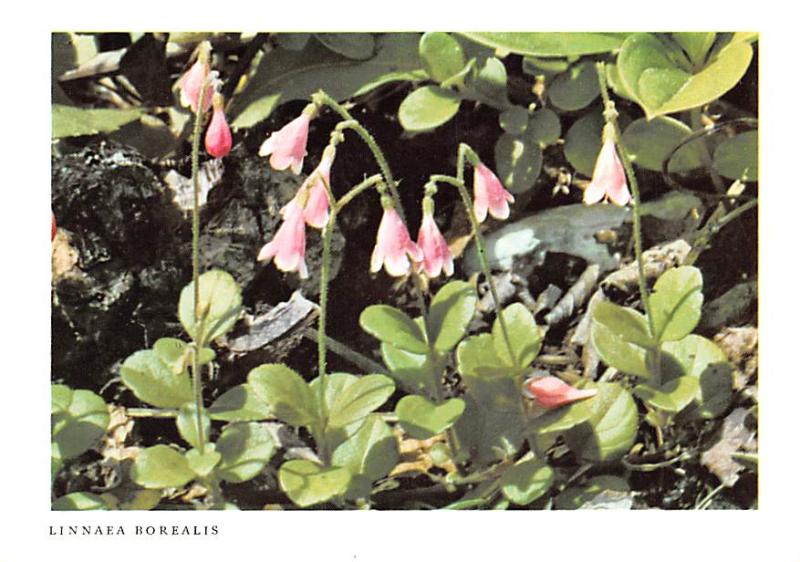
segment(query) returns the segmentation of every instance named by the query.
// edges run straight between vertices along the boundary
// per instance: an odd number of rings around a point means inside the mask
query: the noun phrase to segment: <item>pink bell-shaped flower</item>
[[[605,139],[597,158],[590,184],[583,194],[583,202],[589,206],[602,200],[606,201],[611,200],[615,205],[624,206],[630,202],[631,196],[628,188],[624,169],[617,152],[615,144],[611,135],[604,135]]]
[[[523,393],[530,398],[535,399],[538,404],[546,408],[556,408],[580,400],[594,396],[597,392],[597,389],[577,389],[566,383],[557,377],[553,376],[546,376],[526,381],[523,387]]]
[[[329,217],[329,208],[330,202],[328,192],[326,185],[330,186],[330,174],[335,155],[335,150],[332,146],[328,146],[324,152],[321,160],[318,166],[305,181],[300,191],[304,189],[308,189],[307,199],[304,210],[304,217],[307,224],[315,228],[322,229],[326,224]]]
[[[289,167],[295,175],[300,173],[305,155],[310,123],[316,110],[313,105],[309,105],[300,115],[277,132],[273,132],[262,144],[259,150],[259,156],[270,156],[270,164],[274,170],[285,170]]]
[[[452,253],[444,237],[440,231],[433,217],[432,201],[428,205],[424,202],[423,218],[418,235],[417,243],[423,254],[423,259],[417,266],[425,271],[426,275],[430,278],[438,277],[443,270],[447,277],[453,274],[454,269]]]
[[[232,146],[232,139],[231,132],[226,119],[224,111],[224,100],[220,94],[215,93],[213,99],[213,115],[205,136],[205,146],[208,153],[215,158],[221,158],[228,155]]]
[[[514,197],[507,191],[494,173],[482,163],[478,163],[474,168],[474,209],[478,221],[483,222],[487,216],[487,212],[497,219],[503,220],[509,217],[510,211],[508,203],[514,201]]]
[[[275,265],[282,271],[287,272],[297,271],[302,279],[308,278],[307,267],[305,261],[305,225],[303,207],[293,199],[281,211],[283,222],[272,240],[261,249],[257,257],[258,261],[268,261],[274,258]]]
[[[197,60],[183,76],[179,79],[178,84],[180,91],[180,98],[181,104],[185,107],[191,107],[192,111],[196,113],[198,112],[199,99],[203,84],[213,78],[208,60],[210,47],[207,43],[201,44]],[[203,112],[207,112],[211,105],[214,89],[209,84],[206,88],[205,99],[203,105]]]
[[[383,266],[389,275],[397,277],[409,273],[411,265],[409,258],[415,262],[422,262],[423,254],[418,245],[411,240],[408,230],[397,212],[390,204],[386,203],[384,207],[384,213],[377,233],[376,244],[371,257],[371,272],[378,272]]]

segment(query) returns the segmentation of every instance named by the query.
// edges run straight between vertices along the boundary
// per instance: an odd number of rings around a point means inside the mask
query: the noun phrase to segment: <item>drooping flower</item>
[[[606,201],[611,200],[615,205],[623,206],[629,203],[631,199],[626,180],[625,171],[618,155],[612,134],[604,135],[605,138],[594,167],[592,179],[588,188],[584,191],[583,200],[585,204],[592,205],[602,200]]]
[[[268,261],[274,258],[275,265],[282,271],[287,272],[297,271],[302,279],[308,278],[307,267],[305,261],[305,223],[303,215],[303,206],[298,204],[294,199],[281,210],[283,222],[271,241],[262,247],[257,257],[258,261]]]
[[[530,398],[535,399],[538,404],[546,408],[556,408],[580,400],[594,396],[597,392],[597,389],[577,389],[568,384],[557,377],[553,376],[545,376],[526,381],[523,387],[523,393]]]
[[[487,212],[497,219],[503,220],[509,217],[510,211],[508,203],[514,201],[514,197],[507,191],[494,173],[484,164],[480,163],[474,167],[474,209],[478,222],[483,222],[487,216]]]
[[[206,42],[200,45],[198,57],[194,64],[190,68],[179,80],[178,84],[180,91],[180,98],[181,104],[185,107],[191,107],[192,111],[197,114],[200,94],[204,84],[215,77],[211,72],[208,60],[210,47]],[[211,106],[214,88],[209,85],[206,88],[205,99],[203,105],[203,112],[207,111]]]
[[[427,198],[423,205],[423,218],[418,234],[417,243],[423,254],[423,259],[417,266],[424,270],[429,278],[436,278],[443,270],[446,276],[452,276],[454,269],[452,252],[434,220],[432,204],[427,204]]]
[[[389,204],[384,204],[384,213],[377,233],[376,244],[371,257],[371,272],[377,272],[384,266],[388,275],[399,276],[409,273],[411,265],[409,258],[415,262],[421,262],[423,258],[423,253],[417,244],[412,241],[406,226],[395,209]]]
[[[305,181],[298,194],[304,189],[308,189],[304,210],[304,217],[307,224],[315,228],[323,228],[328,221],[330,201],[326,184],[330,187],[330,174],[335,155],[335,149],[331,145],[325,150],[318,166]]]
[[[300,173],[305,155],[310,122],[316,111],[313,104],[307,107],[300,116],[290,122],[278,131],[272,133],[262,144],[259,150],[259,156],[270,156],[270,165],[276,170],[283,170],[290,168],[295,175]]]
[[[221,158],[225,156],[230,152],[232,145],[232,139],[231,132],[226,119],[224,111],[224,101],[221,94],[215,93],[213,97],[213,115],[205,136],[205,146],[208,153],[215,158]]]

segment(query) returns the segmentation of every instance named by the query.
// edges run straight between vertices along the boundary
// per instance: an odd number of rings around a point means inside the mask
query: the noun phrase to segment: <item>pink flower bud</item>
[[[205,146],[208,153],[215,158],[221,158],[225,156],[230,152],[232,145],[232,139],[231,132],[225,117],[223,100],[221,94],[215,94],[213,98],[213,103],[214,109],[211,121],[206,132],[205,141]]]
[[[185,107],[191,107],[193,112],[197,113],[198,109],[198,103],[203,84],[207,82],[211,76],[210,67],[207,58],[201,55],[188,71],[179,79],[178,83],[180,90],[180,98],[181,104]],[[205,99],[203,105],[203,112],[208,111],[211,105],[214,92],[214,87],[210,84],[206,86]]]
[[[261,146],[259,152],[260,156],[270,156],[270,165],[276,170],[283,170],[290,168],[295,175],[300,173],[305,155],[310,122],[310,116],[304,111],[301,115],[267,138]]]
[[[602,200],[606,202],[610,198],[613,203],[620,206],[626,205],[631,199],[626,180],[625,172],[616,150],[614,141],[609,135],[604,142],[597,158],[593,172],[591,183],[584,192],[583,200],[585,204],[592,205]]]
[[[281,271],[288,272],[297,271],[302,279],[308,278],[307,266],[304,259],[306,242],[305,237],[305,223],[303,215],[303,207],[293,200],[282,209],[283,222],[272,240],[261,249],[258,255],[258,261],[268,261],[274,258],[275,264]]]
[[[554,376],[545,376],[526,381],[523,387],[523,393],[530,398],[535,399],[540,406],[547,408],[556,408],[580,400],[594,396],[597,392],[597,389],[577,389],[566,383]]]
[[[440,231],[431,213],[423,213],[423,217],[418,236],[418,244],[423,254],[423,259],[420,264],[429,278],[433,278],[438,277],[443,269],[446,276],[452,275],[454,270],[453,259],[452,253],[444,237]]]
[[[409,257],[415,262],[422,262],[423,254],[418,245],[413,242],[405,225],[396,210],[390,206],[385,206],[383,216],[377,233],[376,244],[371,257],[371,272],[378,272],[384,266],[388,274],[394,276],[401,276],[409,273],[411,265]]]
[[[487,212],[497,219],[503,220],[509,217],[510,211],[508,203],[514,201],[514,197],[507,191],[494,173],[480,162],[474,169],[474,209],[478,221],[483,222],[487,216]]]

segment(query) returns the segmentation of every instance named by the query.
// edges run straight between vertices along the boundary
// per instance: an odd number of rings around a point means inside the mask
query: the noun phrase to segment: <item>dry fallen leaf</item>
[[[727,487],[733,486],[739,478],[739,474],[745,467],[733,460],[732,455],[739,451],[751,452],[757,450],[757,443],[755,432],[746,426],[746,419],[749,412],[744,408],[737,408],[727,416],[723,423],[721,436],[719,441],[701,455],[701,463],[720,479],[721,483]]]

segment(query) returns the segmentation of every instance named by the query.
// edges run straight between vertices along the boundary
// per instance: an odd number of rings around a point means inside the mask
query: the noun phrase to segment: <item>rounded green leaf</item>
[[[527,108],[513,104],[513,106],[499,114],[499,123],[503,130],[512,135],[519,135],[525,132],[528,126],[529,120],[529,114]]]
[[[653,326],[656,340],[661,342],[680,340],[690,333],[696,326],[700,319],[703,300],[702,287],[702,275],[697,268],[690,266],[683,266],[666,271],[661,275],[655,284],[653,293],[650,298],[650,306],[653,317]]]
[[[692,133],[691,129],[682,122],[672,118],[664,116],[649,120],[642,118],[634,121],[626,128],[622,136],[622,142],[634,163],[644,168],[660,172],[662,168],[663,161],[680,142]],[[702,166],[699,150],[697,143],[690,142],[679,149],[672,157],[669,164],[669,171],[674,172],[686,172]]]
[[[474,91],[469,92],[469,95],[494,107],[501,109],[507,108],[509,104],[507,92],[507,72],[505,66],[502,61],[495,57],[489,57],[481,67],[478,72],[473,81],[470,82],[470,88],[474,88]],[[463,93],[467,95],[468,91]]]
[[[607,326],[598,322],[592,322],[591,329],[591,341],[595,349],[604,363],[626,374],[647,378],[651,376],[646,360],[646,352],[643,348],[629,343],[615,333]]]
[[[217,398],[207,411],[211,419],[231,422],[238,421],[258,421],[271,417],[272,413],[267,403],[256,395],[255,391],[247,384],[242,384],[232,388]]]
[[[229,273],[219,270],[212,270],[204,273],[199,277],[199,286],[198,327],[195,326],[194,293],[194,286],[192,282],[182,290],[179,302],[179,318],[186,332],[194,339],[203,343],[210,342],[229,331],[235,325],[241,310],[242,300],[240,287]]]
[[[195,403],[186,403],[180,407],[176,421],[177,428],[182,438],[193,447],[199,447],[199,442],[197,422],[197,411]],[[201,422],[203,426],[204,435],[209,435],[211,421],[204,410],[201,414]]]
[[[416,323],[402,311],[387,305],[371,305],[364,309],[361,314],[359,320],[362,329],[379,340],[390,344],[398,348],[412,353],[425,354],[429,350],[424,333]]]
[[[258,398],[267,404],[274,415],[279,419],[290,425],[297,426],[309,426],[316,422],[317,416],[316,400],[308,385],[299,374],[282,364],[265,364],[252,369],[248,375],[248,384]]]
[[[432,130],[450,120],[459,110],[461,98],[451,91],[435,86],[430,85],[419,88],[410,93],[401,103],[398,112],[398,116],[400,123],[406,131],[415,132],[423,132]]]
[[[539,459],[532,459],[515,465],[504,472],[500,480],[500,484],[503,495],[510,501],[518,505],[527,505],[544,495],[550,488],[554,480],[554,471],[547,463]]]
[[[53,501],[51,508],[54,511],[79,511],[102,510],[108,510],[109,508],[105,501],[98,495],[85,492],[75,492],[62,496]]]
[[[374,55],[375,49],[375,42],[371,33],[361,33],[349,32],[347,33],[316,33],[315,37],[330,50],[347,58],[357,60],[365,60],[370,58]]]
[[[195,478],[195,474],[189,465],[185,456],[176,450],[166,445],[158,445],[141,450],[131,469],[131,479],[144,488],[153,489],[176,487],[181,487]]]
[[[419,395],[410,395],[402,398],[398,403],[395,410],[398,420],[407,434],[416,439],[428,439],[443,432],[453,425],[463,413],[465,408],[465,402],[458,398],[453,398],[441,404],[437,405]]]
[[[655,408],[671,413],[678,413],[691,403],[695,398],[699,390],[699,380],[690,376],[681,376],[668,381],[659,387],[655,387],[647,384],[641,384],[636,386],[634,390],[634,394]]]
[[[447,352],[453,349],[466,334],[470,322],[475,314],[477,302],[477,292],[471,284],[461,281],[451,281],[442,287],[436,294],[431,302],[428,318],[428,328],[430,332],[430,338],[435,349],[440,352]]]
[[[534,56],[552,57],[559,56],[574,56],[610,52],[620,48],[627,33],[604,33],[582,32],[565,33],[543,32],[471,32],[464,34],[467,38],[492,48],[511,53]]]
[[[333,465],[345,468],[354,476],[363,475],[371,482],[384,477],[392,470],[397,463],[399,458],[397,438],[387,424],[376,414],[371,414],[360,427],[357,432],[334,450],[331,459]]]
[[[281,466],[279,472],[279,482],[281,488],[293,502],[300,507],[306,507],[324,502],[346,493],[352,475],[347,468],[336,467],[326,468],[306,460],[291,460]]]
[[[237,483],[246,481],[259,474],[272,457],[276,449],[276,445],[266,424],[252,423],[237,423],[227,426],[216,442],[216,450],[221,456],[218,472],[222,480]]]
[[[437,82],[442,82],[459,73],[466,64],[465,56],[459,42],[448,33],[440,32],[427,32],[422,35],[419,44],[419,55],[429,76]]]
[[[384,363],[389,370],[390,374],[401,387],[408,392],[413,393],[422,392],[433,397],[436,393],[436,378],[444,367],[436,365],[428,354],[414,354],[397,348],[387,343],[381,343],[381,352]]]
[[[178,374],[182,373],[192,363],[191,345],[177,338],[161,338],[153,344],[153,349],[159,357],[163,363],[167,365],[173,373]],[[200,365],[204,365],[214,360],[216,354],[211,348],[203,348],[200,352]]]
[[[593,398],[577,401],[562,407],[549,410],[534,419],[531,426],[535,431],[537,435],[556,435],[577,426],[590,418],[593,412],[591,405]],[[581,389],[587,389],[596,388],[596,384],[589,381],[585,381],[576,386]]]
[[[567,71],[555,77],[547,90],[550,101],[557,107],[566,111],[576,111],[587,106],[598,97],[600,93],[595,62],[588,60],[579,64],[571,66]]]
[[[395,389],[394,382],[387,376],[376,374],[355,377],[354,382],[345,387],[335,398],[328,411],[328,426],[333,428],[342,427],[363,419],[370,413],[382,405],[393,393]]]
[[[59,461],[78,456],[96,444],[105,433],[109,422],[108,407],[102,398],[93,392],[86,390],[73,390],[64,385],[51,385],[51,393],[52,455]]]
[[[198,449],[192,449],[185,454],[189,466],[196,475],[202,478],[207,477],[222,460],[221,454],[215,450],[215,444],[206,444],[206,448],[204,453],[200,453]]]
[[[509,366],[515,365],[522,369],[529,366],[537,356],[541,348],[543,336],[542,330],[536,323],[532,313],[522,303],[514,303],[502,310],[501,314],[508,332],[509,342],[505,337],[500,320],[496,318],[492,330],[492,336],[494,347],[498,357]]]
[[[498,355],[495,349],[492,334],[484,333],[474,336],[468,337],[459,344],[456,350],[456,357],[459,372],[464,376],[481,378],[488,377],[506,377],[512,375],[510,368]]]
[[[543,108],[534,112],[530,119],[528,128],[532,138],[536,140],[541,147],[553,144],[559,140],[561,133],[561,125],[559,116],[553,111],[547,108]]]
[[[713,162],[714,168],[722,175],[730,179],[739,179],[745,181],[758,181],[758,131],[748,131],[725,140],[714,150]]]
[[[177,408],[194,399],[190,377],[184,372],[176,375],[159,357],[153,350],[141,350],[128,357],[120,368],[122,382],[142,401],[161,408]]]
[[[623,307],[607,301],[601,301],[596,304],[592,312],[593,322],[602,324],[615,336],[627,342],[646,348],[652,348],[655,344],[650,334],[647,320],[644,315],[628,307]]]
[[[533,134],[527,133],[519,136],[508,134],[501,135],[495,145],[494,154],[499,178],[511,193],[521,193],[530,189],[534,184],[542,169],[543,157],[538,138]]]
[[[638,412],[634,401],[630,393],[618,383],[597,383],[598,394],[586,402],[590,405],[591,415],[587,421],[565,432],[565,439],[569,448],[585,460],[595,462],[604,462],[617,459],[624,455],[634,443],[638,428]]]
[[[574,122],[565,135],[564,153],[567,159],[576,171],[588,177],[592,176],[595,163],[601,147],[602,130],[604,121],[601,112],[591,112]]]

